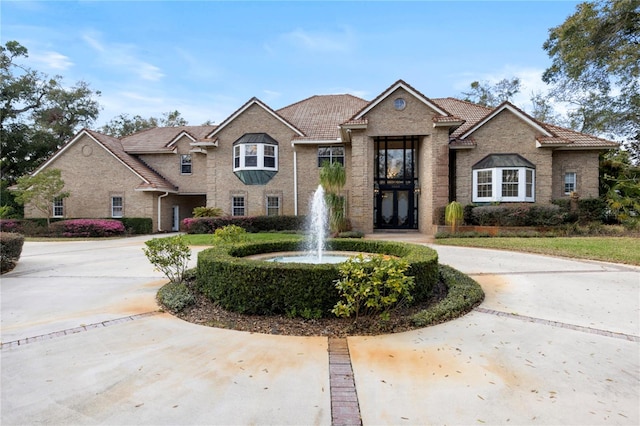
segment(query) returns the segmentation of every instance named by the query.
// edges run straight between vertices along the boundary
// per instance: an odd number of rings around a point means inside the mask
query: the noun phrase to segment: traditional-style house
[[[317,95],[275,111],[254,97],[217,126],[192,126],[150,129],[119,139],[83,129],[34,173],[50,167],[60,169],[70,195],[56,204],[55,215],[68,218],[151,217],[156,231],[178,230],[182,219],[190,217],[195,206],[219,207],[229,215],[306,215],[309,200],[319,183],[319,168],[324,161],[339,162],[345,166],[348,215],[354,229],[370,233],[375,229],[413,229],[432,234],[440,210],[451,200],[467,203],[526,203],[547,204],[576,192],[583,198],[598,197],[598,156],[602,151],[618,147],[616,143],[537,121],[508,101],[493,109],[452,98],[430,99],[400,79],[370,102],[351,95]],[[26,208],[27,217],[38,216],[35,210]]]

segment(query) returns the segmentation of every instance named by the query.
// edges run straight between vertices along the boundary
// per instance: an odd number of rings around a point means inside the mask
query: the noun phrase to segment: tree
[[[61,171],[58,169],[45,169],[34,175],[25,175],[17,179],[16,201],[23,205],[30,204],[39,211],[46,215],[48,226],[50,223],[50,219],[53,215],[54,205],[55,200],[67,198],[70,192],[63,192],[65,184],[61,176]]]
[[[160,119],[154,117],[144,118],[140,115],[136,115],[132,117],[127,114],[121,114],[115,117],[97,130],[100,132],[118,138],[124,137],[146,129],[158,127],[172,127],[187,126],[188,122],[182,117],[180,112],[176,110],[163,113]]]
[[[567,103],[573,107],[569,114],[575,129],[589,133],[616,135],[636,142],[627,144],[632,159],[637,163],[640,159],[637,142],[640,138],[640,0],[613,0],[609,1],[585,2],[578,5],[575,13],[559,26],[550,29],[549,36],[543,46],[553,63],[543,74],[543,81],[553,86],[553,95],[556,100]]]
[[[4,189],[16,182],[17,178],[31,172],[58,149],[82,127],[87,127],[97,118],[100,108],[95,98],[101,92],[91,90],[87,84],[81,81],[71,88],[65,88],[61,76],[50,77],[20,64],[18,59],[28,57],[28,50],[16,41],[8,41],[4,46],[0,46],[0,130],[1,152],[0,162],[2,178],[2,188]],[[12,205],[11,195],[6,191],[1,191],[0,205]]]
[[[625,151],[612,151],[602,155],[600,170],[600,190],[612,212],[620,222],[632,228],[640,226],[640,167],[631,164],[629,153]]]
[[[471,90],[470,92],[463,92],[466,101],[489,107],[495,107],[506,101],[510,101],[520,90],[521,83],[519,78],[515,77],[511,79],[502,79],[499,82],[492,86],[489,82],[482,82],[475,81],[470,84]]]

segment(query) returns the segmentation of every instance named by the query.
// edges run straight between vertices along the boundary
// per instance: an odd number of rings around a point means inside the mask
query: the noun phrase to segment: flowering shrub
[[[72,219],[56,222],[51,224],[50,228],[53,234],[65,237],[108,237],[125,234],[125,228],[121,221],[106,219]]]
[[[5,232],[13,232],[13,233],[22,231],[21,230],[21,224],[19,220],[13,219],[0,219],[0,231]]]

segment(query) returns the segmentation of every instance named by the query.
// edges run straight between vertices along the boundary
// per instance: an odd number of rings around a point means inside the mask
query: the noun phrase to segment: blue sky
[[[338,2],[104,1],[5,1],[0,4],[1,41],[17,40],[30,51],[25,64],[50,75],[61,74],[68,86],[81,79],[103,93],[99,100],[103,108],[96,127],[122,113],[159,117],[165,112],[178,109],[193,126],[210,120],[217,124],[254,96],[276,109],[317,94],[348,93],[371,100],[400,78],[429,97],[460,97],[473,80],[495,82],[506,77],[520,76],[524,88],[516,103],[527,110],[530,92],[546,88],[539,78],[551,61],[542,47],[550,28],[559,25],[574,12],[578,2],[560,1]]]

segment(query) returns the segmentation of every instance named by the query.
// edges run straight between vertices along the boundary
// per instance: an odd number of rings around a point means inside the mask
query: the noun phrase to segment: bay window
[[[266,133],[247,133],[233,143],[233,172],[245,185],[264,185],[278,172],[278,142]]]
[[[472,169],[472,202],[535,202],[535,166],[527,160],[516,154],[492,154],[475,164]]]

